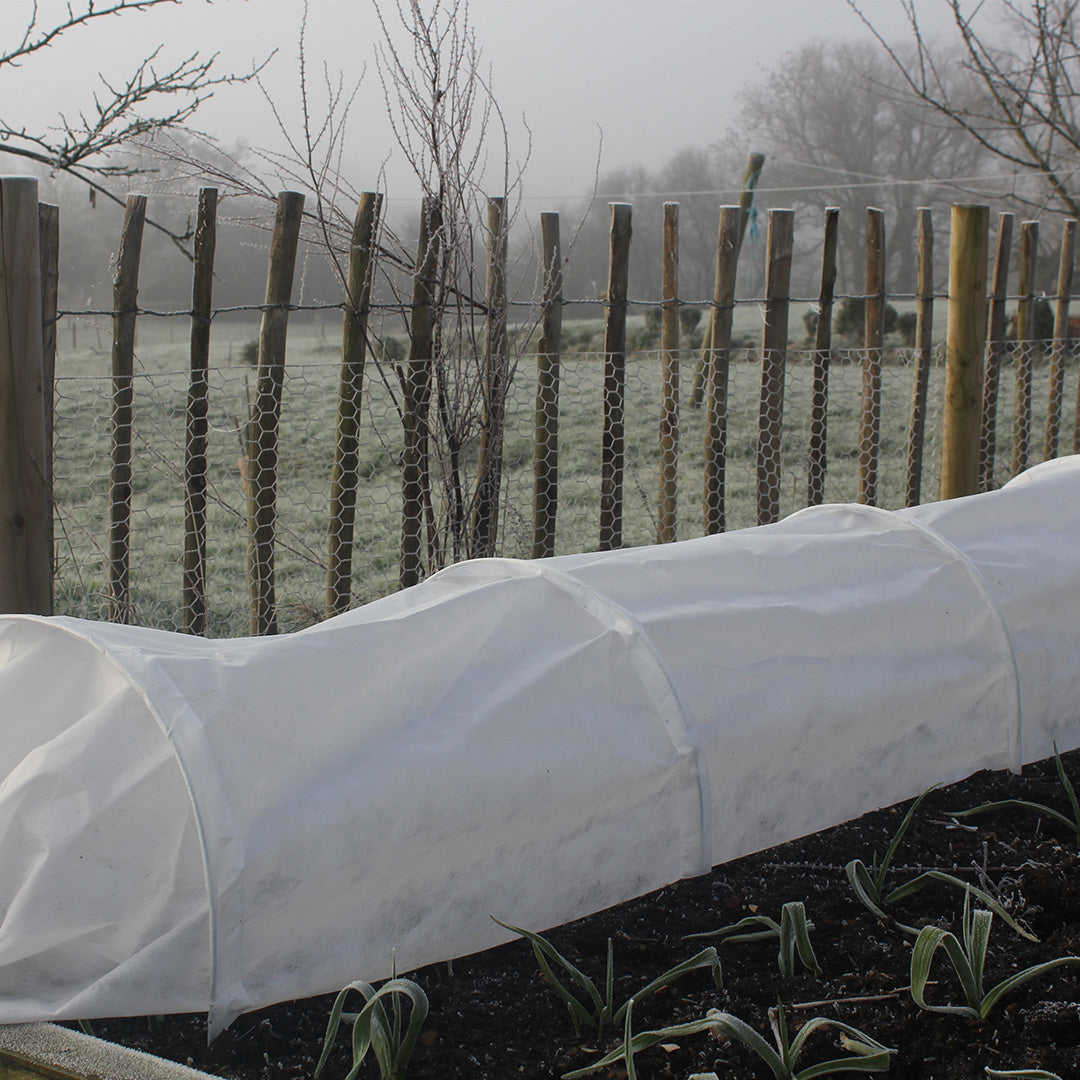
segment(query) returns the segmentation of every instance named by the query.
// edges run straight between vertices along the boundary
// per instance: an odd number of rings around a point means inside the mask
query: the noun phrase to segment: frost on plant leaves
[[[809,932],[814,926],[807,919],[804,905],[800,900],[783,904],[780,922],[763,915],[748,916],[733,924],[711,931],[687,935],[688,939],[711,937],[720,937],[723,942],[734,943],[764,940],[775,937],[779,940],[778,965],[782,975],[786,978],[793,978],[795,974],[795,957],[796,949],[801,962],[818,977],[823,973],[810,943]]]
[[[966,894],[961,923],[961,938],[936,926],[926,926],[920,931],[913,948],[910,966],[910,985],[912,997],[918,1006],[929,1011],[985,1019],[1004,995],[1024,982],[1062,966],[1080,965],[1080,957],[1067,956],[1029,967],[1000,982],[989,990],[983,988],[986,957],[993,915],[991,911],[971,908],[972,889]],[[926,1003],[925,992],[934,958],[939,948],[943,949],[959,980],[966,1000],[965,1005],[934,1005]]]
[[[494,919],[498,924],[529,941],[538,963],[554,993],[567,1007],[577,1035],[584,1026],[601,1034],[609,1023],[620,1024],[631,1006],[633,996],[616,1009],[614,1005],[614,977],[612,940],[608,939],[606,974],[603,994],[592,979],[563,956],[543,936]],[[720,961],[715,947],[709,947],[669,969],[635,993],[634,997],[645,997],[682,976],[696,970],[710,970],[717,988],[722,986]],[[556,975],[553,964],[569,977],[566,984]],[[578,994],[571,989],[576,983]]]

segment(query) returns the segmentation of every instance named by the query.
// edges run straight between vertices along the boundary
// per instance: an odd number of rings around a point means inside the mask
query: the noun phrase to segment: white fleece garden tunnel
[[[469,953],[510,937],[488,915],[539,931],[738,857],[827,827],[985,768],[1006,768],[1080,746],[1080,458],[1037,466],[998,492],[894,513],[850,505],[805,510],[778,524],[684,543],[527,562],[493,559],[460,564],[408,590],[288,637],[212,641],[135,627],[16,616],[0,618],[0,1023],[209,1009],[212,1032],[247,1010]]]

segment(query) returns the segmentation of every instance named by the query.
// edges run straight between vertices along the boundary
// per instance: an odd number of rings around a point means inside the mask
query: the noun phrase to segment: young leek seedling
[[[983,989],[985,963],[993,915],[990,911],[979,909],[972,910],[970,892],[965,896],[960,938],[936,926],[926,926],[920,932],[913,948],[910,967],[910,986],[912,997],[919,1007],[928,1011],[985,1019],[1004,995],[1024,982],[1062,966],[1080,965],[1080,957],[1067,956],[1032,966],[1009,977],[988,990]],[[960,982],[966,1001],[965,1005],[931,1005],[925,1001],[925,990],[934,958],[938,948],[943,948]]]
[[[778,964],[781,974],[786,978],[794,978],[796,949],[804,965],[817,977],[821,976],[822,970],[816,958],[809,937],[809,931],[814,925],[807,920],[804,903],[796,901],[783,904],[780,923],[765,915],[750,915],[735,923],[716,930],[687,935],[688,939],[720,937],[723,943],[735,943],[765,940],[775,937],[779,940]]]
[[[918,797],[911,806],[893,837],[879,866],[875,855],[869,870],[860,859],[851,860],[845,867],[845,872],[856,896],[864,906],[880,919],[894,922],[897,928],[917,936],[919,929],[901,923],[887,914],[887,909],[936,881],[961,889],[975,896],[1025,939],[1032,941],[1038,940],[1034,935],[1020,926],[1000,903],[987,893],[954,875],[943,871],[933,870],[922,873],[886,893],[885,880],[897,849],[919,805],[934,788],[930,788]]]
[[[342,1020],[353,1025],[352,1047],[353,1063],[345,1080],[355,1080],[369,1049],[374,1052],[381,1080],[400,1080],[404,1077],[421,1028],[428,1014],[428,1000],[422,988],[410,979],[393,978],[377,989],[363,981],[351,983],[339,992],[332,1008],[321,1055],[313,1075],[317,1079],[325,1066]],[[360,1013],[344,1013],[343,1008],[349,991],[359,992],[365,1001]],[[404,1003],[407,999],[411,1007],[408,1024],[404,1024]],[[389,998],[392,1014],[388,1016],[384,1003]]]
[[[808,1080],[841,1072],[882,1072],[887,1070],[894,1050],[887,1048],[868,1035],[842,1022],[819,1017],[808,1020],[791,1038],[782,1004],[768,1012],[775,1046],[771,1045],[751,1027],[733,1015],[712,1009],[704,1019],[630,1037],[628,1024],[622,1046],[585,1068],[564,1075],[563,1080],[573,1080],[622,1060],[627,1062],[628,1076],[633,1077],[632,1064],[633,1055],[659,1042],[704,1030],[723,1035],[747,1046],[757,1054],[771,1071],[775,1080]],[[817,1030],[838,1029],[845,1056],[796,1068],[808,1038]]]
[[[632,1009],[636,998],[632,997],[626,1002],[623,1038],[619,1047],[590,1065],[563,1075],[562,1080],[576,1080],[617,1062],[624,1061],[628,1080],[635,1080],[637,1075],[634,1060],[636,1054],[657,1044],[704,1031],[715,1030],[714,1020],[708,1018],[633,1035],[631,1027]],[[715,1074],[696,1074],[703,1080],[711,1076],[715,1080]]]
[[[609,1023],[620,1024],[624,1019],[632,998],[615,1009],[614,994],[613,946],[608,939],[606,975],[603,994],[592,979],[563,956],[541,935],[495,920],[500,925],[530,941],[538,963],[554,993],[567,1006],[576,1034],[580,1034],[582,1027],[594,1029],[599,1037]],[[638,998],[645,997],[682,976],[696,970],[710,969],[717,989],[722,987],[721,967],[716,947],[709,947],[663,973],[632,995]],[[558,978],[552,964],[560,968],[569,978],[569,986]],[[584,994],[576,993],[571,989],[574,983]]]
[[[987,803],[967,810],[954,812],[952,816],[961,817],[973,816],[998,809],[1015,808],[1027,810],[1052,819],[1063,825],[1072,833],[1076,843],[1080,846],[1080,800],[1072,783],[1066,773],[1055,743],[1054,748],[1054,756],[1057,773],[1071,811],[1071,815],[1044,804],[1024,800],[1010,799]]]

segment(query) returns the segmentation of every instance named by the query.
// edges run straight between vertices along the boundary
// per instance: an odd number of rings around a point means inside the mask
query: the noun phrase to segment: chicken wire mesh
[[[1077,371],[1080,366],[1080,340],[1067,339],[1063,341],[1025,342],[1005,341],[989,351],[986,376],[994,406],[988,411],[985,398],[979,469],[980,490],[998,488],[1014,475],[1039,462],[1066,454],[1080,452],[1080,387],[1077,383]]]
[[[514,358],[507,388],[496,554],[527,559],[535,549],[537,439],[558,473],[553,555],[603,547],[599,521],[605,495],[601,464],[605,419],[604,354],[584,350],[559,357],[557,432],[537,420],[537,355],[526,352]],[[282,383],[273,535],[275,603],[278,629],[292,630],[325,617],[328,534],[340,370],[332,335],[302,329],[292,337]],[[182,584],[185,541],[185,447],[189,377],[183,345],[165,341],[140,347],[134,382],[129,566],[130,620],[166,630],[191,626]],[[110,447],[111,378],[100,372],[72,373],[62,362],[55,387],[56,612],[108,619],[112,594]],[[829,360],[822,498],[827,502],[864,501],[895,509],[908,500],[910,436],[919,355],[912,349],[834,349]],[[226,353],[213,359],[207,378],[205,634],[231,637],[249,632],[249,506],[261,479],[254,468],[247,435],[254,419],[256,369],[234,356],[235,332]],[[763,439],[761,350],[746,348],[729,352],[724,491],[726,529],[759,524],[763,482],[776,482],[771,496],[780,517],[807,505],[815,371],[813,350],[788,350],[783,376],[779,439]],[[380,363],[368,362],[358,427],[356,503],[350,573],[352,606],[375,599],[398,588],[402,529],[402,424],[394,361],[384,352]],[[1061,450],[1071,449],[1076,433],[1074,412],[1076,351],[1009,344],[995,351],[998,387],[990,484],[997,487],[1017,471],[1016,438],[1027,432],[1028,465],[1043,459],[1045,426],[1056,416]],[[656,349],[628,353],[621,413],[624,460],[619,508],[623,546],[658,542],[664,355]],[[707,407],[687,403],[697,354],[683,353],[678,428],[676,539],[700,536],[704,530]],[[944,385],[943,349],[928,356],[921,499],[936,498]],[[446,481],[444,458],[432,452],[425,515],[429,529],[445,528],[446,505],[434,495]],[[479,439],[474,430],[459,454],[463,476],[474,479]],[[437,400],[429,422],[437,424]]]

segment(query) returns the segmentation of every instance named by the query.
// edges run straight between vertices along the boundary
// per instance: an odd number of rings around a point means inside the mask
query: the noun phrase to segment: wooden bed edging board
[[[0,1080],[217,1080],[210,1074],[52,1024],[0,1025]]]

